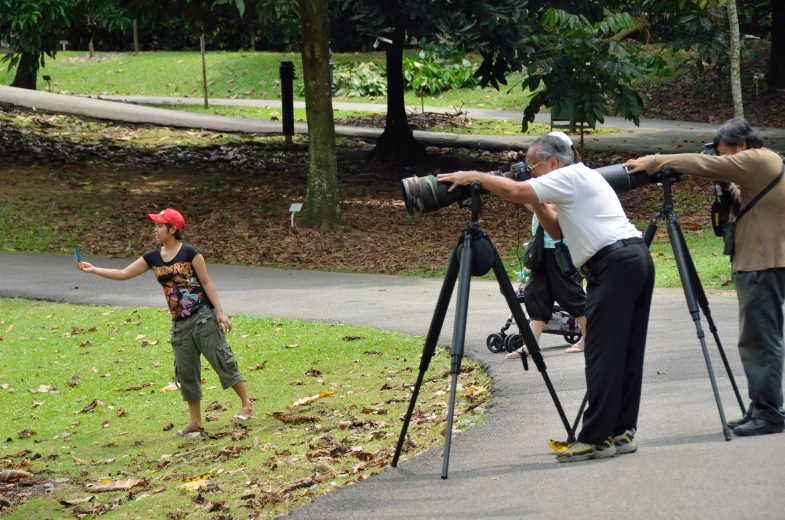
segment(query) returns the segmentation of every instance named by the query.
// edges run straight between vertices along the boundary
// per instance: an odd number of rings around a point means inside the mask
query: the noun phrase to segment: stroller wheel
[[[506,337],[504,341],[504,346],[507,352],[511,353],[524,345],[522,336],[519,334],[513,334]]]
[[[492,333],[487,337],[486,342],[487,348],[493,353],[497,353],[501,352],[504,346],[504,338],[501,334],[497,333]]]
[[[571,345],[578,343],[581,338],[581,334],[564,334],[564,337],[567,342]]]

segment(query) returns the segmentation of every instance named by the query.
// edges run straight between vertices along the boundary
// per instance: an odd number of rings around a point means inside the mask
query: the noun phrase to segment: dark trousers
[[[631,244],[612,252],[593,265],[588,275],[586,314],[588,326],[585,351],[585,370],[589,404],[583,419],[583,427],[577,440],[591,444],[600,444],[610,436],[622,434],[625,430],[636,428],[641,395],[644,354],[654,281],[654,265],[646,244]]]
[[[780,424],[785,423],[785,410],[783,410],[783,361],[785,350],[783,342],[783,302],[785,302],[785,268],[774,268],[766,270],[743,272],[738,272],[734,275],[739,305],[739,339],[738,348],[748,382],[749,396],[751,402],[748,413],[750,417]]]
[[[552,318],[554,301],[558,303],[567,313],[576,318],[585,315],[586,295],[582,286],[576,279],[565,276],[559,268],[553,248],[544,248],[544,261],[538,268],[532,271],[531,278],[524,287],[524,299],[527,312],[532,320],[548,322]]]

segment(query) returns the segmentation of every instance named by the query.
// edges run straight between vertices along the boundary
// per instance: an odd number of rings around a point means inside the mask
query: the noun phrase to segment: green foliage
[[[673,75],[673,71],[669,66],[667,61],[660,54],[645,54],[641,52],[637,52],[626,55],[625,59],[641,73],[648,77],[667,77]]]
[[[479,80],[475,75],[479,65],[473,64],[467,59],[465,50],[457,48],[454,44],[446,43],[430,43],[422,41],[420,45],[422,49],[419,54],[418,59],[412,58],[403,59],[403,72],[406,88],[417,91],[425,91],[432,95],[448,90],[473,87],[479,84]]]
[[[9,68],[16,66],[20,61],[22,54],[32,56],[36,59],[31,65],[33,73],[37,72],[39,66],[44,66],[45,55],[53,57],[57,49],[58,33],[64,28],[70,26],[70,15],[77,2],[73,0],[0,0],[0,39],[10,44],[12,52],[2,58],[2,62],[9,62]]]
[[[523,86],[536,93],[524,113],[523,131],[543,106],[569,113],[575,110],[576,120],[592,126],[597,122],[603,122],[606,115],[620,114],[638,124],[643,105],[648,99],[634,84],[643,78],[637,68],[624,58],[633,50],[628,44],[608,38],[620,30],[634,26],[634,19],[628,13],[619,13],[592,24],[583,16],[573,15],[561,10],[548,9],[543,16],[541,23],[542,33],[529,35],[524,41],[522,53],[529,75],[523,82]]]
[[[387,83],[386,74],[383,65],[374,61],[370,62],[354,62],[338,64],[334,69],[333,76],[337,96],[344,97],[387,96]],[[301,96],[305,90],[301,84]]]
[[[693,59],[684,64],[694,76],[704,73],[709,67],[714,73],[714,89],[719,89],[723,80],[730,76],[730,38],[728,18],[724,2],[716,0],[641,0],[639,8],[649,13],[652,24],[656,26],[658,39],[666,43],[674,52],[685,51],[694,51]],[[754,49],[746,45],[742,37],[742,58],[751,59],[757,57]],[[740,10],[744,14],[748,10]]]

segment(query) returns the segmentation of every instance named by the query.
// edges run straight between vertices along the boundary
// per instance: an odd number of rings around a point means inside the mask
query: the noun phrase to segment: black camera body
[[[722,237],[724,244],[723,255],[733,256],[735,249],[735,230],[736,222],[731,216],[731,210],[733,206],[733,198],[727,184],[723,183],[715,182],[714,186],[715,196],[715,200],[712,204],[711,209],[711,218],[713,229],[715,236]],[[700,153],[713,156],[720,156],[715,143],[707,143],[702,146]]]

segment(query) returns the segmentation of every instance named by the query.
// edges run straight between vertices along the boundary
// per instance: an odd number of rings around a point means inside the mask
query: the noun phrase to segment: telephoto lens
[[[608,183],[617,194],[623,194],[640,187],[659,182],[660,175],[649,176],[646,172],[637,172],[633,174],[629,174],[627,168],[622,165],[612,165],[595,169]]]
[[[467,185],[456,186],[453,191],[448,191],[453,184],[449,182],[439,182],[435,175],[427,175],[421,177],[413,176],[402,180],[403,193],[407,214],[411,216],[436,211],[451,204],[465,200],[471,197],[471,187]],[[487,172],[491,175],[509,177],[509,174],[499,171]],[[489,192],[482,190],[484,194]]]

